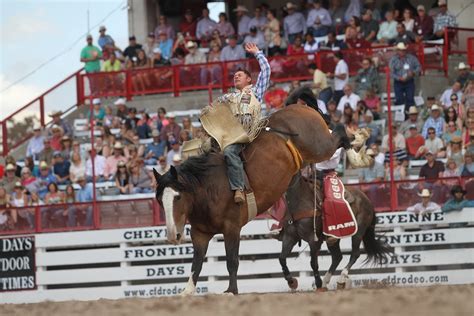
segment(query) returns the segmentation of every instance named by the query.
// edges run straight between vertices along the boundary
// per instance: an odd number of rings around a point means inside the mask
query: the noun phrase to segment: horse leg
[[[338,281],[338,287],[349,289],[350,285],[349,272],[351,268],[360,256],[360,246],[362,239],[358,234],[357,234],[352,237],[352,247],[351,254],[349,262],[346,266],[341,272],[341,274]]]
[[[311,265],[313,272],[314,275],[316,288],[319,289],[322,287],[322,281],[320,276],[319,273],[318,256],[322,242],[323,241],[314,241],[309,243],[310,248],[311,260]]]
[[[237,279],[237,272],[239,264],[239,257],[240,235],[240,231],[238,228],[237,230],[225,233],[224,234],[224,239],[226,254],[227,268],[229,275],[229,284],[228,289],[224,293],[238,294]]]
[[[195,230],[191,228],[191,236],[194,250],[191,270],[191,274],[188,280],[188,282],[184,290],[179,294],[184,296],[189,295],[193,295],[196,289],[196,285],[201,271],[204,258],[205,254],[206,254],[209,242],[213,235]]]
[[[337,268],[342,259],[342,255],[339,244],[339,240],[336,240],[331,242],[327,242],[327,245],[330,252],[332,258],[331,265],[329,269],[323,278],[322,288],[327,288],[332,276]]]
[[[279,257],[279,261],[282,268],[284,277],[288,284],[291,289],[296,289],[298,285],[297,280],[298,279],[292,278],[291,273],[288,268],[286,259],[291,252],[294,246],[298,241],[297,237],[289,231],[291,229],[284,229],[283,232],[284,232],[282,240],[282,250]]]

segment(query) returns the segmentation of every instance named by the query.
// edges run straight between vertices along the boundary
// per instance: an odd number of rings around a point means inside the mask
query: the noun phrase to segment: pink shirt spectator
[[[106,159],[104,171],[104,175],[106,178],[111,176],[115,174],[117,170],[117,165],[119,161],[122,161],[126,163],[127,161],[126,157],[122,156],[115,157],[117,156],[113,155],[111,156],[110,156]]]

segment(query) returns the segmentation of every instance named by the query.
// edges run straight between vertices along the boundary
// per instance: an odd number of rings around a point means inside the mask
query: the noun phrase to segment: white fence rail
[[[43,234],[35,235],[36,259],[36,289],[27,291],[0,292],[0,303],[25,303],[49,300],[59,301],[70,300],[93,300],[101,298],[147,297],[177,294],[183,289],[190,272],[193,249],[191,243],[175,246],[166,244],[166,227],[146,227],[141,228]],[[436,213],[423,216],[401,212],[378,214],[378,230],[394,249],[394,254],[380,267],[363,266],[364,253],[351,270],[351,278],[355,287],[380,283],[397,286],[418,286],[438,284],[457,284],[474,282],[474,208],[448,214]],[[289,291],[286,282],[281,275],[281,268],[277,258],[281,248],[281,242],[267,237],[272,221],[259,220],[249,223],[243,230],[240,250],[241,258],[238,276],[245,276],[245,280],[239,280],[239,292],[266,292]],[[227,288],[227,273],[222,236],[217,236],[211,241],[201,275],[205,279],[198,283],[198,293],[219,293]],[[295,246],[292,257],[288,258],[288,265],[294,276],[299,277],[299,290],[310,290],[314,284],[309,261],[309,249],[304,242],[301,246]],[[319,258],[320,273],[324,273],[329,267],[331,259],[324,245]],[[350,250],[350,239],[343,239],[340,248],[347,254]],[[345,255],[340,265],[340,269],[348,262],[349,256]]]

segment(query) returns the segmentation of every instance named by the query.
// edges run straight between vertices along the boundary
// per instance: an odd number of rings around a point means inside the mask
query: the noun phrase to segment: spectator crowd
[[[466,194],[456,178],[474,176],[474,77],[464,62],[458,64],[456,77],[452,84],[436,96],[430,96],[421,104],[415,101],[416,79],[421,73],[420,61],[407,49],[411,43],[443,38],[444,27],[457,25],[455,16],[448,11],[446,1],[440,0],[434,8],[409,5],[379,9],[369,0],[362,6],[354,0],[345,9],[338,0],[331,1],[331,7],[324,7],[322,1],[308,1],[300,8],[289,1],[279,12],[264,4],[257,6],[251,17],[247,8],[240,5],[232,11],[237,16],[238,24],[232,26],[226,13],[220,13],[218,22],[210,19],[208,9],[204,7],[198,20],[193,12],[187,9],[178,30],[169,24],[166,16],[159,16],[159,24],[141,45],[132,34],[126,49],[120,49],[103,25],[99,30],[98,46],[93,45],[93,38],[90,34],[80,56],[87,73],[119,71],[125,69],[161,68],[147,75],[137,72],[132,79],[135,90],[145,90],[152,85],[166,82],[171,77],[170,70],[162,66],[199,64],[246,59],[242,43],[253,42],[269,56],[315,53],[321,50],[333,51],[334,71],[324,72],[313,62],[302,64],[297,60],[285,65],[275,59],[270,61],[273,74],[284,73],[285,67],[300,68],[312,75],[310,86],[322,111],[327,114],[334,125],[342,124],[350,134],[362,127],[370,128],[367,154],[375,158],[371,166],[360,171],[359,181],[365,183],[362,188],[374,202],[380,198],[380,189],[386,180],[409,180],[409,165],[421,162],[418,177],[426,180],[420,184],[400,183],[399,188],[409,194],[431,199],[441,204],[452,193],[454,203],[461,203]],[[202,136],[201,128],[194,127],[190,116],[177,123],[175,115],[160,107],[155,114],[128,106],[124,97],[113,101],[93,99],[92,111],[87,114],[96,131],[93,144],[81,141],[75,135],[70,122],[62,118],[62,112],[51,112],[52,124],[47,130],[35,123],[27,148],[24,161],[20,164],[11,156],[6,156],[0,187],[0,230],[15,227],[34,227],[34,207],[41,206],[41,221],[44,228],[58,222],[67,227],[92,225],[92,208],[86,203],[94,200],[93,181],[102,189],[96,192],[117,195],[153,193],[155,183],[149,165],[163,173],[182,162],[182,143]],[[394,83],[395,103],[403,108],[391,127],[392,145],[382,123],[388,114],[383,110],[382,89],[376,63],[370,56],[363,58],[355,74],[350,73],[345,54],[346,50],[390,44],[397,50],[388,63]],[[283,107],[287,96],[302,83],[295,81],[286,89],[272,82],[264,97],[268,114]],[[200,69],[196,78],[202,83],[222,80],[220,71],[206,66]],[[119,77],[112,77],[107,83],[109,90],[120,86]],[[392,148],[395,165],[391,174],[389,161]],[[434,206],[424,200],[418,208]],[[107,189],[102,188],[101,183],[107,183]]]

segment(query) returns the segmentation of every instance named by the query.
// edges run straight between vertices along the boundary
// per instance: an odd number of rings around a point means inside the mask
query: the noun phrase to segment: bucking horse
[[[166,215],[167,237],[169,242],[176,244],[181,242],[184,236],[184,228],[187,221],[191,224],[191,237],[194,251],[190,276],[187,285],[181,294],[194,294],[210,239],[217,234],[223,234],[226,254],[226,262],[229,275],[229,284],[226,293],[238,294],[237,277],[241,228],[248,222],[247,204],[239,205],[235,203],[228,183],[226,162],[222,153],[214,151],[190,158],[177,167],[171,167],[169,171],[161,176],[154,169],[154,174],[157,182],[156,193],[157,200],[164,210]],[[344,130],[330,132],[321,115],[312,108],[302,105],[291,105],[269,116],[266,126],[255,140],[245,147],[242,154],[249,183],[255,195],[257,214],[261,214],[271,207],[286,191],[293,177],[299,170],[303,163],[315,163],[329,159],[339,147],[349,148],[350,144]]]

